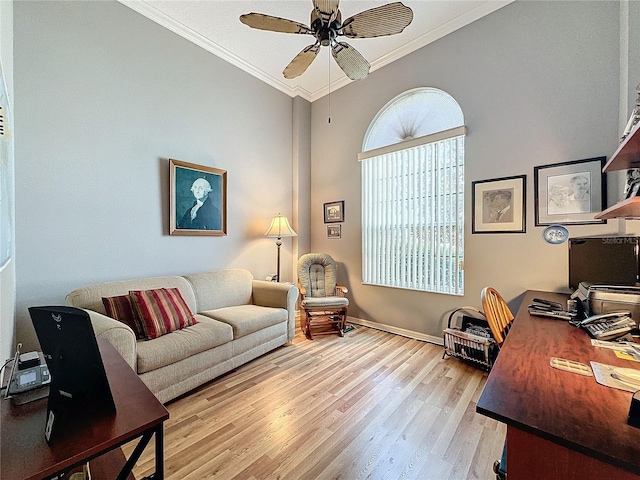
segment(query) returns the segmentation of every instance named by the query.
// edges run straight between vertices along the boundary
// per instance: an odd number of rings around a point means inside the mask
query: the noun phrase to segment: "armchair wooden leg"
[[[310,329],[311,318],[309,312],[305,312],[305,318],[306,318],[304,326],[304,333],[306,338],[310,340],[312,340],[311,327]]]

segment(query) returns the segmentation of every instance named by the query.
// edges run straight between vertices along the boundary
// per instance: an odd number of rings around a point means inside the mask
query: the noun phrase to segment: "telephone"
[[[21,394],[41,387],[51,382],[51,377],[46,363],[42,364],[39,352],[31,352],[20,354],[20,349],[23,344],[18,344],[15,356],[14,356],[12,369],[6,395],[8,397],[17,394]]]
[[[591,316],[583,320],[576,325],[585,329],[590,335],[599,340],[612,340],[622,336],[636,328],[636,323],[631,317],[631,313],[628,311],[605,313]]]

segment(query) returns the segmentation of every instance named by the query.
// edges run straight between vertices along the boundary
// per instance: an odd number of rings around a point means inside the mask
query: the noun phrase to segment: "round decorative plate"
[[[567,241],[569,237],[569,232],[564,226],[560,225],[551,225],[546,228],[543,232],[543,237],[545,241],[551,244],[561,244]]]

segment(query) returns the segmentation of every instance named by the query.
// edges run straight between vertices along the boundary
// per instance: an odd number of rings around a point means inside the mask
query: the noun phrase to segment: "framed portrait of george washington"
[[[223,236],[227,234],[227,172],[221,169],[170,159],[170,235],[202,235]]]

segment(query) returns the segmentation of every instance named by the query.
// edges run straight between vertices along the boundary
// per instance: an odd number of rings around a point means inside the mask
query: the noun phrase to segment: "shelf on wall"
[[[640,196],[635,196],[624,200],[608,208],[595,216],[595,219],[631,218],[640,219]]]
[[[629,134],[614,153],[605,165],[603,169],[604,172],[636,168],[640,168],[640,121],[633,128]]]

